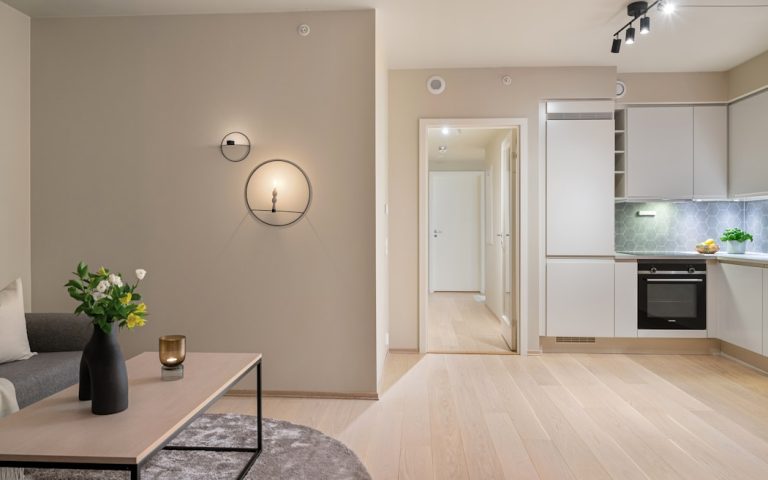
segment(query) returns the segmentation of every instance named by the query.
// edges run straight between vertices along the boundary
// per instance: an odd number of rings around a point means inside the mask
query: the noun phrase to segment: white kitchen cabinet
[[[587,255],[592,257],[614,255],[614,120],[548,120],[546,125],[547,147],[546,178],[546,219],[547,231],[546,240],[547,256]]]
[[[738,346],[760,354],[763,354],[763,305],[764,287],[763,282],[764,268],[724,263],[721,266],[722,278],[719,302],[719,335],[721,339]]]
[[[615,262],[615,337],[637,337],[638,335],[638,264],[636,261]]]
[[[768,125],[768,91],[732,103],[729,107],[729,179],[731,196],[738,197],[763,196],[768,195],[768,134],[766,134],[766,125]]]
[[[626,192],[628,198],[639,199],[693,199],[693,129],[694,115],[692,106],[672,106],[670,107],[632,107],[627,109],[626,158]]]
[[[693,199],[726,199],[728,195],[728,112],[726,106],[711,105],[713,106],[693,106],[693,119]]]
[[[614,337],[614,259],[547,259],[546,326],[546,336],[605,337]]]

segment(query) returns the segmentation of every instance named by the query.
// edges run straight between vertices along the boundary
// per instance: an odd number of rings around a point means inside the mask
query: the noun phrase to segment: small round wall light
[[[238,132],[231,132],[224,136],[220,145],[220,149],[223,156],[228,160],[232,162],[239,162],[245,159],[249,155],[251,148],[250,140],[244,133]]]
[[[248,209],[255,218],[266,225],[275,226],[286,226],[297,222],[305,215],[311,203],[312,197],[312,189],[310,181],[304,170],[292,161],[280,159],[274,159],[263,162],[252,171],[247,180],[245,190],[245,198]]]

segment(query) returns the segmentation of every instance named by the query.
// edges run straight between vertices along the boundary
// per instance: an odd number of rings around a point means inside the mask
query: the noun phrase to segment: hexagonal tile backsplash
[[[720,244],[719,237],[725,229],[735,227],[742,228],[753,234],[755,242],[748,246],[748,251],[768,252],[768,201],[742,202],[727,202],[660,202],[638,203],[618,203],[615,210],[616,224],[616,251],[692,251],[697,243],[713,237]],[[638,217],[639,210],[649,210],[657,212],[655,217]]]

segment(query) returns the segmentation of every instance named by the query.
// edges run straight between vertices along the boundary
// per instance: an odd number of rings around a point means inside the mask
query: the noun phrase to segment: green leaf
[[[82,278],[83,277],[87,274],[88,270],[87,266],[83,261],[79,262],[77,268],[77,272],[78,276]]]

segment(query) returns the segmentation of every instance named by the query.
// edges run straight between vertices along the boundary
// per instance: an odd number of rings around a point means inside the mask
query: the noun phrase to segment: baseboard
[[[718,354],[720,350],[720,340],[716,339],[672,338],[595,338],[593,343],[584,343],[556,342],[556,337],[540,337],[540,342],[543,353],[607,353],[630,354]]]
[[[725,341],[721,341],[721,354],[729,358],[764,372],[768,372],[768,357],[762,355],[735,345]]]
[[[379,400],[379,393],[361,392],[354,392],[350,393],[344,392],[325,392],[303,391],[291,391],[269,390],[265,390],[261,393],[265,397],[296,398],[329,399],[346,399],[369,400]],[[233,389],[226,394],[227,396],[248,397],[256,396],[256,390],[248,389]]]
[[[388,353],[399,354],[418,354],[420,350],[416,349],[408,348],[390,348]]]
[[[430,350],[428,354],[454,355],[518,355],[518,352],[507,351],[509,352],[501,351],[486,352],[468,351],[450,351]]]

